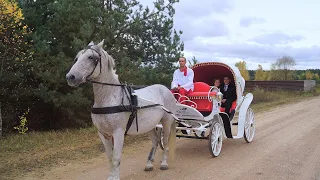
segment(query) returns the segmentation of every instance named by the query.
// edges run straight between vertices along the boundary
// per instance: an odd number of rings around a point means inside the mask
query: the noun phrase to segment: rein
[[[100,107],[96,108],[92,107],[91,109],[91,113],[96,114],[111,114],[125,112],[131,112],[126,128],[125,135],[127,135],[127,133],[133,122],[134,118],[136,118],[136,128],[138,133],[138,118],[137,113],[138,109],[151,108],[149,107],[163,106],[160,104],[155,104],[143,106],[138,106],[138,103],[137,96],[133,95],[133,85],[121,84],[123,83],[117,84],[109,83],[94,81],[89,79],[89,77],[93,74],[99,62],[100,64],[100,71],[99,75],[100,75],[102,71],[101,54],[96,50],[91,48],[91,46],[88,46],[87,50],[89,49],[94,51],[95,52],[99,55],[99,58],[95,57],[94,53],[92,58],[94,61],[95,66],[90,74],[86,77],[86,81],[89,82],[102,85],[113,86],[117,86],[122,88],[122,98],[120,106]],[[129,101],[129,105],[124,105],[124,99],[125,95]],[[171,112],[166,111],[166,112],[171,113]]]
[[[132,94],[133,89],[132,88],[132,87],[125,84],[119,84],[105,83],[96,81],[88,80],[89,82],[104,85],[114,86],[118,86],[122,88],[122,97],[121,104],[118,106],[102,107],[96,108],[92,107],[90,111],[94,114],[111,114],[125,112],[131,112],[126,128],[125,135],[127,135],[127,133],[133,122],[134,118],[136,119],[136,127],[138,133],[138,118],[137,113],[138,109],[151,108],[149,107],[163,106],[160,104],[155,104],[143,106],[136,106],[138,105],[138,101],[136,96]],[[129,101],[129,105],[124,105],[124,98],[125,94]]]

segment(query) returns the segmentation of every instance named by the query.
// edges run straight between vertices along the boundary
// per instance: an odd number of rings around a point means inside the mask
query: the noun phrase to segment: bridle
[[[89,56],[89,59],[92,59],[94,64],[94,67],[90,74],[83,78],[88,82],[104,85],[115,86],[119,86],[123,87],[128,85],[125,84],[121,84],[123,83],[117,84],[109,83],[94,81],[90,79],[90,78],[96,69],[99,63],[100,69],[98,77],[100,75],[102,71],[101,54],[96,50],[91,47],[95,45],[90,45],[86,47],[82,53],[82,54],[86,52],[88,50],[92,50],[92,56]],[[97,53],[99,57],[95,56],[93,52],[95,52]],[[75,58],[74,63],[77,61],[77,58]],[[105,57],[107,56],[103,53]]]
[[[102,71],[101,54],[96,50],[91,47],[94,45],[89,45],[83,52],[82,54],[88,50],[92,50],[92,56],[89,56],[89,59],[93,59],[94,65],[94,67],[92,71],[88,76],[84,77],[87,82],[89,82],[103,85],[114,86],[120,86],[122,90],[122,97],[121,104],[118,106],[104,107],[98,107],[96,108],[92,107],[92,111],[91,112],[95,114],[109,114],[123,112],[131,112],[131,114],[128,121],[125,133],[125,136],[132,124],[134,118],[136,118],[136,123],[137,133],[138,131],[138,123],[137,110],[140,109],[148,108],[157,106],[161,106],[163,105],[157,103],[150,105],[140,106],[136,105],[138,104],[137,100],[137,96],[133,95],[133,85],[129,85],[121,83],[119,84],[108,83],[95,81],[91,80],[90,77],[94,72],[99,64],[100,64],[100,71],[98,76],[100,75]],[[124,105],[124,100],[125,94],[129,101],[129,105]],[[96,52],[99,56],[100,57],[95,56],[93,52]],[[173,113],[169,111],[164,109],[166,112],[171,114]],[[75,58],[74,63],[78,60]],[[107,59],[106,55],[103,53],[106,58]]]

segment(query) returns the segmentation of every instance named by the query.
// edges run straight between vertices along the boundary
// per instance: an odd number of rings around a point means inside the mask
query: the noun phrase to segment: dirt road
[[[177,139],[177,148],[176,161],[169,163],[169,170],[165,171],[160,171],[161,150],[159,147],[156,158],[154,172],[143,172],[151,142],[147,142],[129,149],[125,149],[121,165],[121,180],[142,180],[146,179],[161,180],[187,179],[194,180],[215,179],[219,180],[240,179],[277,179],[320,180],[320,98],[318,97],[311,100],[307,100],[299,103],[282,106],[267,112],[256,114],[256,135],[252,143],[248,144],[243,139],[237,140],[224,139],[221,155],[216,158],[212,158],[209,152],[207,140]],[[68,164],[59,168],[55,168],[43,174],[38,178],[47,180],[51,179],[82,180],[95,180],[106,179],[109,172],[105,155],[101,155],[101,157],[84,162],[80,162],[76,164]],[[35,176],[30,175],[27,179],[36,179]]]

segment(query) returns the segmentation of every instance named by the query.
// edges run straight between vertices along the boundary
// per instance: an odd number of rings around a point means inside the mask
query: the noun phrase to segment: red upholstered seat
[[[188,98],[197,104],[197,108],[195,108],[199,111],[212,111],[212,101],[211,103],[208,99],[208,93],[210,89],[210,86],[207,84],[203,82],[195,82],[194,85],[194,90],[193,92],[188,94]],[[216,94],[216,92],[210,92],[210,96],[215,96]],[[192,103],[189,104],[192,105]]]
[[[233,110],[237,109],[236,108],[236,101],[233,101],[233,102],[230,109],[229,113]],[[220,112],[225,112],[225,107],[220,107]]]

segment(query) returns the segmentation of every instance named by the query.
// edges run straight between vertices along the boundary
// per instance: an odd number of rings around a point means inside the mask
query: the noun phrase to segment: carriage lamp
[[[223,95],[220,91],[219,93],[218,91],[217,96],[220,102],[221,100],[222,102]]]

